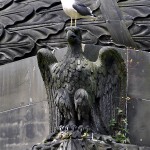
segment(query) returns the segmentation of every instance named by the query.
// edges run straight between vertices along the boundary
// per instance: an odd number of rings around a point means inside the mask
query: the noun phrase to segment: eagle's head
[[[82,38],[81,29],[77,27],[68,27],[65,29],[67,33],[67,39],[68,43],[72,45],[77,44],[81,44]]]

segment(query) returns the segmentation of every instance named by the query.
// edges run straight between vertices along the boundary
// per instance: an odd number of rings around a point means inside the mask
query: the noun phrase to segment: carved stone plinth
[[[89,150],[107,150],[111,149],[111,146],[100,141],[85,140],[75,139],[70,139],[66,140],[60,141],[60,143],[57,143],[53,145],[49,146],[45,146],[45,149],[44,150],[53,150],[51,149],[56,150],[84,150],[82,149]],[[40,150],[41,150],[43,149],[39,149]],[[37,147],[37,150],[38,150],[38,149]]]
[[[107,150],[111,149],[112,145],[111,144],[115,143],[111,136],[107,136],[98,134],[95,134],[91,132],[80,131],[78,130],[72,131],[68,131],[64,130],[66,131],[60,131],[58,132],[56,131],[49,136],[42,144],[36,145],[32,148],[35,150],[83,150],[81,149],[90,150]]]
[[[45,143],[33,146],[33,150],[150,150],[150,148],[148,147],[140,147],[136,145],[127,144],[123,144],[117,143],[109,136],[97,134],[89,134],[83,133],[82,135],[79,131],[75,131],[79,133],[75,133],[67,131],[65,131],[60,132],[55,135],[56,136],[53,140],[54,133],[51,137],[50,141],[45,141]],[[75,135],[77,135],[80,137],[76,138],[75,139]]]
[[[150,147],[140,147],[136,145],[126,144],[122,144],[118,143],[110,145],[111,144],[106,144],[102,141],[98,141],[84,140],[85,141],[81,140],[76,140],[78,139],[74,140],[70,139],[71,140],[66,140],[62,141],[59,143],[57,143],[51,147],[49,147],[49,148],[45,146],[46,147],[42,149],[42,148],[36,150],[150,150]]]

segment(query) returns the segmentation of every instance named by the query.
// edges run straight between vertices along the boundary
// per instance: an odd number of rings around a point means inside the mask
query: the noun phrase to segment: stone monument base
[[[136,145],[128,144],[112,143],[114,144],[107,144],[103,141],[95,140],[89,140],[85,139],[87,140],[75,139],[67,139],[59,141],[52,143],[46,143],[35,147],[35,150],[150,150],[150,147],[140,147]]]
[[[114,142],[116,141],[110,136],[90,133],[82,133],[78,131],[73,131],[75,132],[69,131],[61,131],[56,133],[56,132],[51,134],[44,142],[38,145],[33,146],[32,150],[150,150],[150,147],[140,147],[136,145],[128,144],[123,144]]]

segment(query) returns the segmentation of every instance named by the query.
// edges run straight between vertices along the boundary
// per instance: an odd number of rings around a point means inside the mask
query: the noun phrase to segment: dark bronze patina
[[[58,127],[53,134],[52,134],[47,138],[46,143],[49,142],[51,148],[54,139],[59,140],[71,138],[80,139],[85,136],[84,134],[88,134],[89,138],[92,138],[93,134],[97,133],[101,133],[110,134],[111,132],[109,125],[110,120],[113,118],[117,118],[116,108],[121,107],[124,111],[125,105],[125,99],[121,98],[125,96],[126,75],[126,71],[125,67],[124,62],[121,56],[115,49],[111,47],[107,47],[100,49],[97,60],[94,62],[90,61],[84,56],[81,43],[82,41],[81,30],[77,27],[66,27],[68,45],[67,49],[67,53],[61,61],[57,61],[56,57],[49,49],[43,48],[38,51],[37,56],[39,66],[47,92],[49,98],[50,110],[51,114],[53,114],[53,118],[50,119],[50,124],[54,124]],[[60,123],[56,122],[56,118],[60,118]],[[107,140],[113,141],[110,137],[106,137]],[[56,106],[56,107],[52,113],[52,109]],[[57,107],[59,111],[56,114]]]

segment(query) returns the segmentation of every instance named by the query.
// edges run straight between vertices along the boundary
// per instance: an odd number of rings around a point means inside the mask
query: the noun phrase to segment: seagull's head
[[[72,45],[77,44],[81,44],[82,39],[81,30],[80,28],[76,27],[68,27],[65,29],[67,33],[67,39],[68,43]]]

